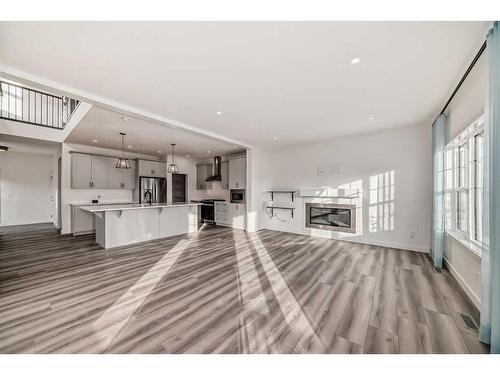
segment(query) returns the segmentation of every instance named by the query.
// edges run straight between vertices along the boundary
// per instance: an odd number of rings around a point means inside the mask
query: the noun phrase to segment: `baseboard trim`
[[[30,220],[21,220],[23,221],[10,222],[6,222],[0,223],[0,227],[16,226],[21,225],[40,224],[53,224],[53,222],[52,221],[40,220],[39,221],[35,220],[36,221]]]
[[[417,252],[425,253],[429,253],[429,248],[423,246],[406,244],[390,242],[373,240],[364,240],[360,241],[353,241],[351,242],[356,242],[377,246],[392,248]],[[348,239],[345,240],[349,241]]]
[[[310,237],[331,239],[333,240],[364,244],[384,247],[417,252],[425,253],[429,253],[429,248],[424,246],[415,245],[398,243],[393,242],[381,241],[365,239],[360,240],[359,237],[355,237],[349,238],[350,237],[342,238],[332,238],[320,236],[316,236],[293,230],[283,230],[271,228],[266,228],[264,229],[278,231],[287,233],[291,233]]]
[[[444,263],[445,267],[449,270],[451,274],[455,279],[458,283],[466,295],[475,306],[478,310],[480,310],[480,306],[481,304],[480,299],[474,292],[467,284],[450,262],[445,258],[444,259]]]

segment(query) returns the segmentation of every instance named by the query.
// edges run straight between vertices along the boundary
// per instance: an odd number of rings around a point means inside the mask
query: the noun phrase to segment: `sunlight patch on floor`
[[[111,306],[91,325],[99,341],[98,345],[101,350],[105,350],[113,341],[117,337],[121,330],[154,289],[161,280],[169,271],[190,243],[189,240],[184,239],[180,241],[170,250],[155,264]]]
[[[270,256],[267,250],[257,235],[250,235],[248,239],[252,243],[261,265],[270,284],[272,290],[281,310],[290,331],[295,333],[301,338],[296,349],[298,351],[302,351],[301,345],[312,346],[320,348],[323,346],[315,333],[314,329],[305,315],[299,303],[298,303],[283,277]],[[271,337],[271,342],[274,342],[276,338]],[[271,332],[266,332],[267,336],[271,336]],[[256,274],[252,279],[259,278]],[[238,267],[241,265],[238,262]],[[264,299],[263,295],[261,298]]]

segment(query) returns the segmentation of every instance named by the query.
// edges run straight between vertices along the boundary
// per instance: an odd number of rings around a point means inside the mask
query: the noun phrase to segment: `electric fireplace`
[[[333,204],[311,203],[306,203],[306,227],[311,228],[335,231],[352,233],[356,233],[356,206],[347,204]]]

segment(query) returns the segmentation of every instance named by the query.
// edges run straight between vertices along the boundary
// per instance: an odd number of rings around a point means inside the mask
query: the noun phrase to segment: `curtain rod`
[[[471,63],[462,77],[443,108],[439,114],[443,114],[454,97],[471,71],[482,54],[486,48],[487,44],[486,39],[484,42]]]

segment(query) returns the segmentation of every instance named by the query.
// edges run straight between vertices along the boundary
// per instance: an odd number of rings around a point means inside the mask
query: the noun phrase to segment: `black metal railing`
[[[61,97],[46,93],[5,81],[0,81],[0,118],[34,125],[58,129],[63,129],[69,120],[79,104],[78,100],[65,97]]]

